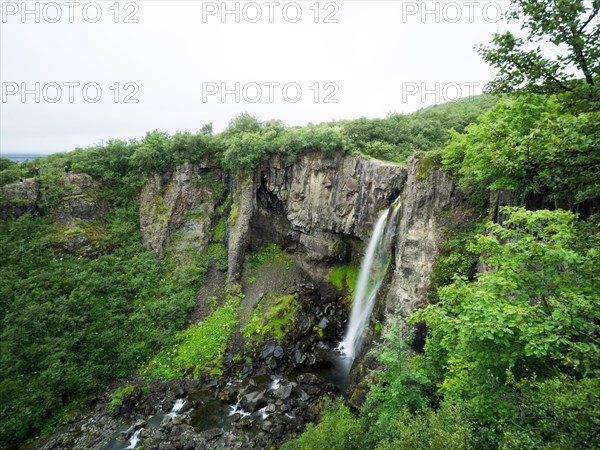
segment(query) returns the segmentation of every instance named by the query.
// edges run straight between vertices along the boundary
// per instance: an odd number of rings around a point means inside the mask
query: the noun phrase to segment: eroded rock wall
[[[179,233],[178,245],[185,245],[193,247],[200,251],[205,251],[210,240],[211,218],[220,199],[223,187],[223,175],[220,170],[206,165],[194,165],[187,163],[179,166],[172,172],[161,174],[153,174],[148,177],[140,197],[140,225],[143,242],[148,249],[156,252],[162,258],[170,243],[174,240],[175,234]]]
[[[439,254],[440,248],[447,236],[448,231],[474,220],[476,214],[465,201],[462,194],[456,187],[449,173],[439,170],[432,170],[426,173],[420,170],[418,160],[414,158],[409,161],[407,169],[407,180],[402,195],[401,202],[402,206],[396,236],[394,270],[391,281],[384,300],[384,313],[389,314],[401,314],[404,318],[417,309],[426,305],[430,278]]]
[[[473,216],[448,173],[438,170],[421,171],[417,159],[412,159],[407,167],[354,155],[337,155],[330,157],[318,152],[302,155],[292,163],[278,154],[265,162],[252,174],[245,176],[231,176],[225,186],[229,215],[227,222],[228,276],[230,285],[239,282],[245,253],[252,246],[275,243],[303,256],[308,265],[324,265],[362,258],[357,246],[363,251],[369,239],[373,225],[381,211],[386,208],[400,195],[402,204],[395,242],[395,258],[389,284],[383,292],[382,313],[407,315],[425,304],[430,277],[447,230],[463,222],[472,220]],[[179,166],[173,174],[150,176],[142,195],[142,234],[147,247],[162,255],[175,233],[187,226],[186,211],[205,205],[209,214],[216,208],[216,191],[192,180],[212,171],[221,179],[226,178],[219,169],[187,165]],[[206,241],[209,228],[196,227],[197,241]],[[352,253],[348,248],[348,242],[353,243]]]

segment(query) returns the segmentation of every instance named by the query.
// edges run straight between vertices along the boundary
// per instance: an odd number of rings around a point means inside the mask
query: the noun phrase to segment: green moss
[[[151,210],[153,209],[152,220],[155,222],[164,222],[168,221],[169,217],[168,212],[168,207],[163,197],[161,196],[155,196],[152,201],[152,205]]]
[[[222,376],[223,357],[226,348],[238,325],[238,316],[237,309],[240,299],[236,297],[231,297],[224,306],[219,308],[202,322],[191,327],[179,334],[179,343],[162,351],[154,357],[143,371],[144,376],[149,377],[157,376],[167,379],[183,376],[190,373],[196,376],[203,374],[214,376]]]
[[[110,404],[110,408],[124,404],[132,403],[138,400],[142,393],[140,386],[128,384],[123,387],[117,388],[110,396],[111,400]]]
[[[238,218],[238,211],[237,207],[235,203],[232,203],[228,219],[228,223],[231,228],[234,228]]]
[[[224,220],[221,218],[215,226],[212,233],[212,241],[215,242],[223,242],[225,238],[226,229]]]
[[[210,205],[207,203],[203,203],[196,208],[189,210],[185,212],[185,218],[188,220],[209,220],[210,218],[209,209],[210,211]]]
[[[255,268],[264,264],[276,261],[290,262],[289,257],[285,251],[280,247],[276,244],[269,244],[259,248],[251,255],[250,260],[250,264],[251,268]]]
[[[10,200],[5,198],[5,200],[4,201],[1,197],[0,200],[0,204],[6,204],[13,207],[20,207],[27,206],[31,205],[35,203],[27,199],[12,199]]]
[[[427,178],[428,178],[432,170],[439,169],[441,166],[441,160],[442,156],[441,152],[433,151],[422,154],[417,164],[417,174],[416,178],[418,182]]]
[[[84,235],[88,239],[89,245],[82,247],[78,250],[79,253],[86,252],[98,253],[107,248],[110,243],[106,241],[107,231],[104,225],[97,221],[76,219],[75,224],[71,226],[55,226],[53,235],[48,237],[48,241],[55,245],[61,245],[70,242]]]
[[[343,244],[342,241],[334,241],[328,243],[328,250],[331,255],[338,255],[342,252],[343,248]]]
[[[293,330],[297,322],[296,315],[300,308],[297,293],[280,297],[274,297],[267,294],[254,311],[247,325],[243,328],[242,333],[246,340],[252,344],[259,344],[267,339],[273,339],[278,342],[282,342],[286,335]]]
[[[359,267],[355,265],[347,264],[345,265],[337,265],[333,267],[328,276],[327,281],[332,284],[341,291],[346,291],[350,294],[353,295],[359,275]]]

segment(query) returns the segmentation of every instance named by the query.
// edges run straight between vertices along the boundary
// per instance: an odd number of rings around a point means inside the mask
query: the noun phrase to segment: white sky
[[[489,42],[494,32],[508,30],[508,25],[498,17],[499,9],[508,7],[508,1],[328,1],[218,2],[149,0],[130,2],[100,1],[14,2],[1,0],[0,37],[0,76],[2,95],[0,106],[0,152],[43,152],[64,151],[95,144],[110,138],[140,138],[150,130],[199,130],[202,125],[211,121],[218,132],[243,110],[264,120],[277,118],[290,125],[363,117],[385,117],[389,112],[410,112],[431,104],[479,93],[495,73],[476,55],[475,45]],[[240,11],[222,17],[223,8]],[[222,86],[232,91],[222,99]],[[127,15],[138,23],[125,23]],[[138,103],[124,102],[127,95]],[[102,16],[93,24],[99,11]],[[94,101],[99,88],[102,94]]]

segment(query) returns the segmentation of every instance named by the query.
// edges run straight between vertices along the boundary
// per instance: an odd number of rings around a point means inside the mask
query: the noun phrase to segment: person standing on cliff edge
[[[36,166],[34,169],[34,177],[37,181],[39,178],[39,169],[40,171],[39,167]]]
[[[65,173],[65,178],[66,180],[70,180],[70,173],[68,165],[65,165],[64,169]]]

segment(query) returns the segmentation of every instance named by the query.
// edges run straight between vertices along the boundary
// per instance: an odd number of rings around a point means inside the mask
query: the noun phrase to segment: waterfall
[[[400,197],[398,197],[391,206],[382,213],[376,223],[363,260],[354,294],[350,320],[344,340],[340,344],[339,348],[346,358],[353,360],[360,349],[365,328],[368,322],[374,306],[378,291],[383,281],[390,259],[390,251],[396,229],[396,218],[400,208]]]
[[[179,413],[186,402],[186,401],[180,398],[181,399],[177,399],[173,407],[170,412],[165,416],[169,417],[174,417]]]
[[[129,441],[129,446],[124,450],[131,450],[135,449],[139,441],[139,435],[142,429],[138,429],[132,436]]]

